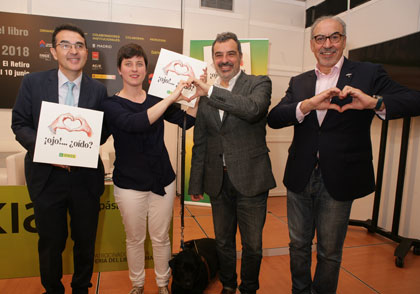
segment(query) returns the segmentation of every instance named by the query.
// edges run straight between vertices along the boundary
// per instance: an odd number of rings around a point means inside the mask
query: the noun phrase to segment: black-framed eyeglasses
[[[317,35],[313,37],[313,38],[318,45],[322,45],[327,41],[325,40],[329,39],[331,43],[337,43],[341,41],[342,37],[344,37],[346,36],[338,32],[334,32],[334,33],[328,36],[322,35]]]
[[[56,45],[59,46],[64,50],[69,50],[74,46],[75,49],[78,50],[82,50],[86,48],[85,44],[81,42],[72,43],[64,41],[61,42]]]

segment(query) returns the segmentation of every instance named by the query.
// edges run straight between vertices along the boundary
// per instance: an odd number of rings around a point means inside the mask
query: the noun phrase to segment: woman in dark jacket
[[[172,217],[173,203],[176,191],[175,177],[164,142],[164,120],[182,126],[185,112],[172,104],[180,100],[190,100],[181,94],[183,88],[189,84],[185,81],[181,81],[175,91],[166,98],[162,99],[147,94],[142,87],[143,81],[147,75],[147,57],[142,47],[136,44],[129,44],[120,48],[118,55],[118,69],[123,81],[123,89],[113,96],[104,100],[103,105],[106,120],[114,139],[114,146],[116,154],[113,175],[115,201],[120,209],[126,233],[126,245],[129,274],[133,287],[130,294],[140,294],[144,293],[145,273],[144,266],[145,262],[144,243],[146,236],[146,222],[152,243],[156,277],[156,281],[159,288],[159,294],[169,293],[167,285],[170,277],[168,262],[171,256],[171,246],[168,232]],[[193,126],[198,105],[187,110],[187,128]]]

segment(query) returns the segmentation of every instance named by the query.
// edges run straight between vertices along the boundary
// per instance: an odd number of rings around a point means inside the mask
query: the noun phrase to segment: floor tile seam
[[[382,293],[377,290],[372,286],[354,274],[350,271],[345,268],[346,267],[340,266],[341,270],[345,271],[347,273],[357,280],[370,289],[376,293],[381,294],[379,293]]]
[[[281,218],[287,218],[287,216],[279,216],[270,211],[268,211],[267,214],[269,214],[273,216],[273,217],[277,219],[281,222],[285,224],[286,224],[288,223]]]
[[[200,217],[212,217],[212,214],[202,215],[203,214],[198,215],[197,213],[197,215],[193,214],[191,214],[191,217],[197,217],[195,218]]]
[[[187,209],[189,213],[190,213],[191,217],[202,216],[212,216],[212,214],[210,210],[209,214],[201,215],[194,215],[192,211],[187,207],[185,207],[186,211]]]
[[[369,244],[356,245],[350,246],[345,246],[342,248],[347,249],[358,248],[367,247],[376,246],[389,245],[395,243],[391,241],[389,242],[385,242]]]
[[[97,281],[96,285],[95,294],[99,294],[100,282],[101,276],[101,272],[98,272]]]
[[[201,225],[197,218],[194,216],[192,216],[192,217],[197,224],[201,230],[205,235],[207,238],[209,237],[207,233],[206,233],[204,229]]]

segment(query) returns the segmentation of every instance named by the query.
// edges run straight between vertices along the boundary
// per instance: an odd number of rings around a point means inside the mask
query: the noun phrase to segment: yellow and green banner
[[[39,276],[39,264],[37,247],[38,241],[38,236],[35,225],[33,205],[30,199],[26,186],[0,186],[0,258],[1,262],[0,271],[0,278],[11,278],[35,276]],[[107,185],[104,193],[101,198],[99,219],[94,264],[94,272],[125,270],[127,269],[125,240],[125,233],[118,207],[114,200],[112,185]],[[73,252],[72,254],[73,243],[70,236],[67,241],[66,248],[63,254],[63,270],[64,274],[72,273],[73,269]],[[148,236],[145,243],[145,250],[146,268],[153,268],[152,246]],[[170,235],[172,240],[172,229]]]

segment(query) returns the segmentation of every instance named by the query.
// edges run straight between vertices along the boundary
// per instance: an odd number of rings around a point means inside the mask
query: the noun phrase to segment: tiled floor
[[[396,268],[394,258],[394,250],[397,244],[379,235],[368,233],[365,228],[349,227],[345,245],[338,289],[338,294],[372,294],[376,293],[391,294],[420,294],[420,256],[416,256],[410,251],[404,260],[404,268]],[[257,293],[264,294],[291,293],[291,285],[289,267],[287,222],[286,213],[286,202],[284,197],[269,198],[267,221],[264,230],[264,257],[262,262],[260,278],[260,289]],[[187,205],[185,212],[185,227],[184,232],[185,240],[207,237],[214,237],[211,212],[211,208]],[[119,272],[109,272],[95,273],[92,281],[94,285],[89,293],[114,294],[127,294],[131,287],[127,271]],[[26,278],[24,279],[14,279],[0,280],[0,293],[15,294],[21,293],[36,294],[42,293],[39,278]],[[177,199],[174,210],[174,234],[173,251],[178,253],[180,245],[180,231],[179,200]],[[154,270],[147,270],[147,279],[145,287],[145,294],[157,293],[157,288],[154,281]],[[221,285],[216,279],[204,293],[220,293]],[[68,290],[71,276],[65,276],[63,282]],[[237,248],[240,252],[240,239],[238,235]],[[238,259],[238,271],[241,263]],[[314,253],[313,260],[315,264],[316,258]]]

